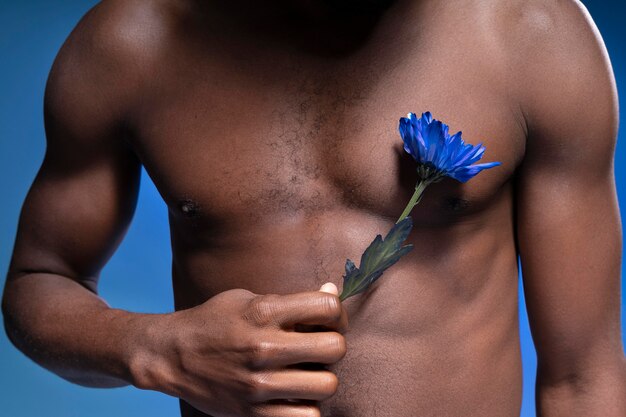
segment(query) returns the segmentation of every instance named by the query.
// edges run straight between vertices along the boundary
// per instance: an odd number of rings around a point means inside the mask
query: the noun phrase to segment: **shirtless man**
[[[620,333],[620,228],[612,166],[618,117],[615,84],[601,38],[581,4],[573,0],[399,0],[395,2],[310,1],[106,0],[85,16],[62,49],[50,74],[45,103],[48,144],[45,160],[24,204],[3,303],[7,331],[16,345],[37,362],[70,381],[97,388],[130,384],[180,397],[183,416],[246,417],[301,417],[519,416],[521,372],[517,308],[518,253],[521,258],[527,302],[538,355],[538,414],[545,417],[626,417],[626,367]],[[469,143],[486,143],[486,161],[502,161],[502,166],[482,173],[465,185],[448,179],[429,188],[422,203],[414,210],[413,251],[388,271],[370,292],[340,304],[327,282],[340,284],[345,258],[357,259],[375,234],[388,230],[410,197],[416,178],[414,161],[402,151],[396,123],[405,113],[428,111],[460,130]],[[97,294],[98,273],[119,243],[134,213],[141,165],[145,167],[169,207],[176,313],[148,315],[112,309]]]

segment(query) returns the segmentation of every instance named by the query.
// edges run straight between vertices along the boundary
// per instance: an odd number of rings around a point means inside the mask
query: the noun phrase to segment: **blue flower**
[[[414,113],[409,113],[407,118],[400,118],[399,130],[404,142],[404,150],[412,156],[418,164],[418,172],[420,179],[430,182],[434,182],[446,176],[453,178],[464,183],[483,170],[501,165],[501,162],[494,162],[472,165],[483,157],[485,147],[481,144],[477,145],[465,144],[459,132],[451,136],[449,134],[449,126],[433,118],[430,112],[425,112],[419,120]]]
[[[379,234],[361,256],[361,263],[358,269],[352,260],[346,260],[343,290],[339,298],[342,300],[365,291],[382,276],[383,272],[411,250],[412,245],[403,245],[411,231],[413,223],[409,214],[420,201],[425,189],[430,185],[448,176],[464,183],[485,169],[501,165],[500,161],[473,165],[482,158],[486,148],[481,144],[477,145],[465,144],[459,132],[451,136],[447,125],[433,118],[430,112],[425,112],[419,120],[414,113],[409,113],[407,118],[401,118],[399,128],[404,144],[404,148],[417,162],[418,180],[413,194],[404,210],[384,240]]]

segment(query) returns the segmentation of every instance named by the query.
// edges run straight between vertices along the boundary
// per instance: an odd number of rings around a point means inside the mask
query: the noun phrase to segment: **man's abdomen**
[[[340,384],[337,394],[321,405],[324,417],[482,416],[506,417],[519,415],[521,396],[521,378],[517,310],[517,267],[511,222],[506,205],[501,210],[495,209],[447,222],[429,222],[426,213],[415,212],[415,228],[409,239],[415,249],[389,269],[370,291],[346,301],[350,323],[346,337],[349,352],[342,361],[331,368],[339,376]],[[377,233],[384,234],[395,220],[341,207],[318,214],[268,218],[266,222],[240,220],[239,224],[204,230],[201,218],[192,230],[175,218],[171,218],[174,255],[174,281],[177,309],[185,309],[201,303],[218,293],[235,288],[244,288],[259,294],[310,291],[329,281],[340,285],[346,256],[358,263],[361,253]]]
[[[521,403],[521,367],[516,313],[507,305],[489,317],[470,307],[466,313],[458,309],[437,312],[444,318],[428,324],[416,322],[413,335],[404,334],[411,324],[403,323],[396,328],[391,327],[387,330],[376,328],[371,330],[367,322],[356,319],[347,336],[348,352],[342,361],[333,368],[340,379],[340,386],[336,395],[322,405],[322,415],[330,417],[402,417],[406,416],[435,417],[518,417]],[[420,309],[419,302],[404,305],[408,309]],[[505,296],[500,302],[508,303],[511,297]]]

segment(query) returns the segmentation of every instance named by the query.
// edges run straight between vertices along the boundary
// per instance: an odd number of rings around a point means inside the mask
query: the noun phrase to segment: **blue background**
[[[0,285],[4,286],[4,275],[7,269],[21,204],[43,157],[45,147],[42,115],[42,97],[48,71],[59,48],[78,20],[97,1],[91,0],[39,1],[0,1],[0,199]],[[37,366],[13,348],[5,336],[0,334],[0,415],[11,417],[68,416],[138,416],[169,417],[178,415],[177,400],[157,393],[128,388],[101,390],[83,388],[70,384]],[[151,181],[144,173],[137,211],[127,236],[120,248],[103,272],[100,294],[113,306],[134,311],[151,312],[167,312],[173,310],[170,280],[171,259],[166,209]],[[621,0],[585,1],[605,40],[613,63],[620,92],[626,81],[626,31],[623,21],[626,16],[626,3]],[[524,392],[523,417],[534,417],[534,376],[536,361],[522,298],[520,306],[522,345],[524,365]],[[622,129],[617,143],[616,172],[622,219],[626,209],[626,137]],[[626,319],[624,298],[622,304],[622,328]]]

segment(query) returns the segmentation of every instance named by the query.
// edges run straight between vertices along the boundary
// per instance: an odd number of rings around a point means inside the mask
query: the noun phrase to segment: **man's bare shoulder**
[[[107,64],[109,70],[124,68],[128,70],[145,69],[142,65],[151,65],[160,57],[163,50],[168,44],[168,37],[173,36],[185,10],[185,2],[134,0],[104,0],[89,11],[81,20],[72,32],[61,51],[60,57],[67,55],[84,58],[82,62]]]
[[[146,80],[150,79],[158,68],[178,24],[178,14],[183,13],[175,2],[139,0],[104,0],[85,15],[72,32],[59,52],[50,74],[46,94],[46,110],[56,116],[70,115],[108,123],[108,117],[123,117],[139,99]]]
[[[600,36],[591,17],[583,4],[577,0],[509,0],[492,2],[498,24],[498,29],[502,39],[509,47],[516,46],[511,52],[520,59],[560,58],[564,54],[555,54],[555,48],[568,53],[576,53],[581,57],[597,48]]]
[[[527,64],[540,61],[579,57],[584,58],[586,54],[598,53],[598,47],[601,43],[600,36],[591,17],[582,3],[577,0],[474,0],[469,2],[457,1],[446,3],[445,7],[449,13],[456,13],[463,17],[462,24],[472,28],[473,32],[477,34],[475,41],[484,40],[509,59],[510,64]]]
[[[608,55],[601,36],[590,15],[582,3],[576,0],[509,0],[499,14],[499,31],[503,53],[506,57],[509,91],[523,110],[530,130],[529,134],[542,146],[552,146],[561,147],[566,137],[570,145],[574,145],[575,138],[586,140],[577,130],[586,126],[590,135],[592,130],[599,153],[607,154],[606,148],[612,147],[617,126],[617,102],[614,77]]]

